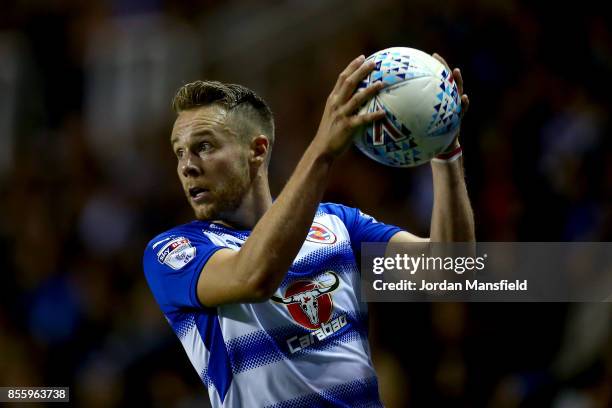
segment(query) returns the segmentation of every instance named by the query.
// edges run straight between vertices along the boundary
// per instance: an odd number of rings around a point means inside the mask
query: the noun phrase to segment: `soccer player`
[[[143,260],[146,279],[156,299],[209,392],[212,407],[280,407],[325,406],[360,407],[381,406],[366,335],[367,311],[356,290],[360,276],[357,264],[361,242],[470,241],[474,239],[473,220],[463,176],[458,142],[451,146],[450,153],[432,163],[435,201],[429,239],[419,238],[399,228],[381,223],[356,209],[333,203],[320,203],[335,160],[351,144],[354,128],[383,117],[384,111],[356,114],[359,107],[382,88],[380,82],[354,94],[357,85],[375,66],[360,55],[340,75],[327,101],[319,129],[281,193],[273,201],[268,184],[268,165],[274,141],[274,125],[270,109],[253,91],[238,85],[199,81],[181,87],[172,102],[177,115],[170,140],[177,160],[177,173],[197,219],[156,236],[147,246]],[[462,88],[461,73],[455,69],[454,76]],[[460,88],[464,110],[468,101]]]

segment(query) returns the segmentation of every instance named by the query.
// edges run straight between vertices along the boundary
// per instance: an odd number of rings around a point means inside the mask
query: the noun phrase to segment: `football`
[[[449,146],[459,130],[461,106],[459,92],[451,72],[440,62],[428,54],[417,49],[401,47],[394,47],[376,52],[366,60],[375,60],[376,68],[358,85],[357,92],[378,81],[383,81],[387,86],[361,108],[360,113],[376,111],[382,109],[386,112],[385,117],[361,128],[356,132],[354,142],[363,153],[377,162],[394,167],[412,167],[426,163]]]

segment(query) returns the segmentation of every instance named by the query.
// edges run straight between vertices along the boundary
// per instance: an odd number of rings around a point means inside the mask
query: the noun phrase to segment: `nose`
[[[202,171],[200,167],[197,162],[197,157],[194,157],[193,153],[189,152],[183,161],[181,169],[182,173],[184,177],[192,176],[193,177],[201,175]]]

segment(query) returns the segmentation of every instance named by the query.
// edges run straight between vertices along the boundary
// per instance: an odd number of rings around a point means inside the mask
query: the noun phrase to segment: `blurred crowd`
[[[169,102],[179,85],[202,78],[241,83],[254,89],[272,106],[278,127],[270,174],[273,194],[278,194],[316,130],[326,98],[339,72],[356,56],[392,46],[408,46],[443,55],[452,67],[461,68],[471,105],[461,131],[467,182],[480,241],[612,241],[612,102],[608,80],[612,77],[612,20],[595,1],[582,1],[567,8],[557,3],[503,0],[430,2],[423,0],[198,1],[192,0],[12,0],[0,15],[0,386],[70,386],[73,405],[92,407],[139,406],[179,407],[208,406],[207,393],[148,290],[140,264],[145,244],[156,234],[193,217],[179,185],[169,139],[173,116]],[[371,340],[383,397],[388,407],[612,407],[612,309],[609,303],[392,304],[371,304]],[[387,169],[352,149],[339,161],[324,199],[355,206],[381,220],[427,237],[432,205],[431,171],[428,165],[412,169]]]

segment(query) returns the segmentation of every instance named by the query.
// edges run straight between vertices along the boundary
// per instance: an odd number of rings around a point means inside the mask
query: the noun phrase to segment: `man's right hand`
[[[362,91],[355,93],[357,86],[375,67],[374,61],[365,62],[365,57],[361,55],[350,63],[339,76],[334,88],[328,98],[319,128],[312,144],[319,149],[322,154],[337,157],[347,148],[352,140],[352,136],[356,128],[368,123],[383,118],[386,113],[382,110],[361,114],[357,114],[360,107],[384,87],[384,83],[381,81],[369,86]]]
[[[266,301],[275,293],[303,244],[323,195],[334,159],[347,148],[357,127],[383,117],[385,111],[356,114],[360,107],[383,87],[379,82],[355,93],[356,86],[375,68],[374,63],[364,63],[364,56],[356,59],[341,73],[335,86],[328,99],[318,132],[299,162],[291,177],[275,201],[256,224],[251,234],[239,251],[221,249],[213,254],[203,268],[198,280],[197,291],[198,298],[203,305],[213,307],[223,304]]]

